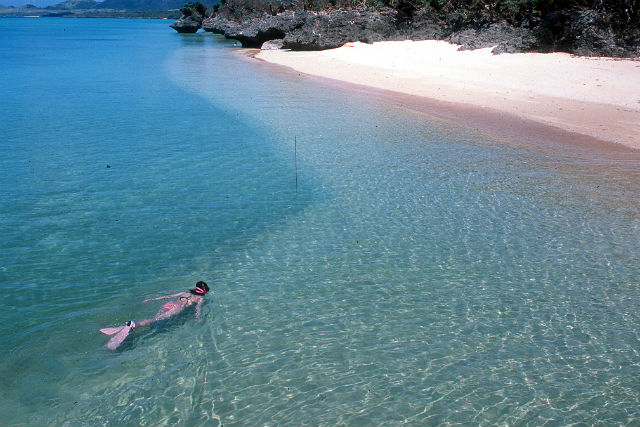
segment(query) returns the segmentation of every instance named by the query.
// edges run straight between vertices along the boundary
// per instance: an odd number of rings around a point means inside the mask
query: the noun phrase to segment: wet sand
[[[593,147],[605,144],[609,151],[625,153],[640,151],[640,61],[605,58],[587,58],[558,53],[550,54],[514,54],[492,55],[489,49],[458,51],[458,46],[440,41],[402,41],[404,42],[350,43],[340,48],[319,52],[259,51],[256,58],[313,76],[338,82],[383,98],[385,102],[399,104],[479,129],[507,136],[523,134],[562,143]]]

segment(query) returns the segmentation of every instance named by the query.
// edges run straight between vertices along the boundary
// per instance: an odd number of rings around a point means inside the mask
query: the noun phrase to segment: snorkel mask
[[[204,295],[209,291],[209,287],[208,286],[205,282],[201,281],[198,281],[196,284],[196,288],[192,291],[196,294],[200,295]]]

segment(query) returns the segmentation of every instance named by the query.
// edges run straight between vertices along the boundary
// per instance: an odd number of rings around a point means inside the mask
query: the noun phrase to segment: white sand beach
[[[351,43],[337,49],[314,52],[295,52],[283,50],[261,50],[256,57],[267,62],[289,67],[299,72],[359,85],[451,103],[461,104],[529,120],[598,139],[602,141],[617,143],[640,150],[640,60],[578,57],[563,53],[543,54],[534,53],[493,55],[490,48],[472,51],[457,51],[459,46],[441,41],[398,41],[369,44]]]

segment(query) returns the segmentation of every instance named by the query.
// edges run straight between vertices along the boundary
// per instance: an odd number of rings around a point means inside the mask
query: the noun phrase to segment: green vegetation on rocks
[[[272,15],[285,10],[299,10],[318,11],[344,9],[379,9],[387,7],[392,8],[404,14],[412,15],[420,10],[424,10],[436,17],[442,18],[455,13],[465,20],[477,20],[481,23],[504,21],[513,25],[534,25],[551,12],[570,9],[577,10],[592,10],[603,16],[608,23],[617,30],[640,24],[640,1],[636,0],[468,0],[222,0],[219,4],[214,6],[214,10],[236,19],[261,16],[265,13]]]
[[[179,11],[185,16],[191,16],[197,18],[204,18],[207,14],[207,9],[202,3],[198,2],[192,2],[194,3],[189,3],[183,6]]]

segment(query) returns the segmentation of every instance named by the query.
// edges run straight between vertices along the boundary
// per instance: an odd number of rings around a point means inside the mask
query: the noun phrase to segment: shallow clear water
[[[640,421],[640,286],[640,184],[637,161],[611,162],[605,157],[552,152],[495,139],[262,64],[239,55],[230,42],[211,35],[177,35],[162,20],[0,19],[0,130],[0,280],[4,309],[0,315],[0,412],[6,425],[400,425],[637,425]],[[116,353],[104,349],[106,338],[97,329],[153,315],[160,305],[141,300],[185,289],[201,278],[214,288],[197,324],[190,313],[152,329],[138,330]]]

